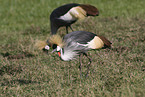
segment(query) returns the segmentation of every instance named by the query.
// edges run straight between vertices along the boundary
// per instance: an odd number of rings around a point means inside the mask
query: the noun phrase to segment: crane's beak
[[[52,53],[56,51],[60,51],[61,49],[58,45],[57,48],[55,48],[52,52]]]
[[[57,49],[58,48],[54,49],[51,53],[52,53],[57,51]],[[60,58],[61,54],[58,50],[58,54]]]
[[[57,51],[57,47],[56,49],[55,49],[50,53],[53,53]]]

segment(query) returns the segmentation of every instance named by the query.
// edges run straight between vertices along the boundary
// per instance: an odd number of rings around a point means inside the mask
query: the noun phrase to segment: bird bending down
[[[63,40],[59,35],[55,34],[57,35],[52,35],[52,37],[50,37],[49,41],[51,44],[55,44],[57,45],[56,49],[52,50],[54,51],[52,52],[57,51],[62,60],[67,61],[73,60],[74,59],[78,56],[79,56],[80,62],[80,67],[79,65],[80,72],[80,76],[82,75],[81,71],[82,65],[82,55],[85,55],[89,60],[87,71],[86,77],[87,77],[89,72],[89,68],[91,64],[91,58],[87,55],[87,51],[93,49],[110,48],[111,46],[111,42],[104,37],[103,36],[99,36],[93,33],[84,31],[76,31],[72,32],[68,34],[66,34],[63,38]]]
[[[73,32],[72,26],[71,28],[71,24],[75,23],[78,19],[83,19],[88,16],[98,16],[99,14],[99,12],[97,8],[91,5],[83,4],[71,3],[69,4],[63,5],[53,10],[53,11],[50,16],[51,33],[52,35],[57,33],[57,30],[61,27],[65,26],[66,27],[66,31],[68,34],[68,27],[70,27],[70,28]]]

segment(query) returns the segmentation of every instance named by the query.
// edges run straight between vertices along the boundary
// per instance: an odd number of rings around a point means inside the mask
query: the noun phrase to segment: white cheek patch
[[[47,45],[45,47],[46,50],[49,50],[50,47]]]
[[[61,49],[58,45],[57,47],[57,51],[60,51]]]

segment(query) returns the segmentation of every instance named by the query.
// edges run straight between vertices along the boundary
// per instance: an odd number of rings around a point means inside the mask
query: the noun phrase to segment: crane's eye
[[[53,49],[57,48],[57,46],[58,45],[54,44],[52,46]]]

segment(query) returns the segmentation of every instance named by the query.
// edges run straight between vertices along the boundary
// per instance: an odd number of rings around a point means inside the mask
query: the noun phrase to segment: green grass
[[[144,20],[145,12],[145,0],[78,0],[70,0],[72,1],[64,0],[56,0],[58,1],[46,0],[0,0],[0,86],[0,96],[6,97],[7,96],[67,96],[69,97],[74,96],[103,97],[101,96],[118,97],[143,97],[145,94],[145,64],[144,59],[145,45],[145,18]],[[83,21],[77,22],[71,26],[76,30],[81,30],[90,31],[100,35],[103,35],[109,39],[112,43],[112,49],[94,51],[90,51],[89,54],[92,58],[93,61],[90,69],[90,73],[87,79],[84,78],[80,79],[78,66],[79,66],[78,60],[74,60],[69,62],[65,62],[60,59],[57,54],[53,54],[49,52],[45,53],[34,48],[34,44],[36,39],[45,40],[49,35],[50,31],[50,27],[49,16],[53,9],[63,4],[69,3],[73,2],[80,3],[88,3],[93,5],[97,7],[100,12],[100,16],[94,18],[90,17]],[[89,61],[84,57],[83,61],[84,65]],[[86,66],[83,66],[83,75],[85,74]],[[59,32],[64,33],[66,29],[60,29]]]

